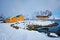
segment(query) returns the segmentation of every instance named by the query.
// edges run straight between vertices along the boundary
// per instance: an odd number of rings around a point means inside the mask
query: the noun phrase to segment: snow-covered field
[[[47,36],[47,34],[38,32],[36,31],[31,31],[24,29],[20,29],[22,28],[17,29],[13,28],[10,26],[12,23],[0,23],[0,40],[60,40],[60,37],[56,38],[52,38]],[[20,23],[19,26],[21,27],[25,26],[24,23],[18,22]],[[30,23],[28,21],[24,21],[27,23]],[[35,23],[36,21],[35,22],[31,21],[30,22]],[[47,22],[49,22],[50,21],[44,22],[50,24]],[[39,23],[38,22],[40,21],[37,21],[38,25]],[[18,24],[17,23],[17,25],[18,25]],[[47,25],[47,24],[46,23],[46,25]]]

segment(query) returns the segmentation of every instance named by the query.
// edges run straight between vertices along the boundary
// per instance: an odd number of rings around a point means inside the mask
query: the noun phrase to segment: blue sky
[[[25,17],[29,16],[27,17],[33,18],[31,17],[35,15],[34,11],[35,12],[39,11],[43,10],[41,11],[48,10],[52,11],[53,15],[56,16],[60,16],[60,0],[0,0],[0,15],[2,13],[6,16],[4,17],[9,17],[18,15],[21,14],[19,15],[24,15]]]

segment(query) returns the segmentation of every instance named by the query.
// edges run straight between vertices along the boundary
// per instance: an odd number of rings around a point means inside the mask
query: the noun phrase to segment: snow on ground
[[[50,33],[49,35],[57,37],[59,36],[55,33]]]
[[[55,23],[53,22],[55,21],[50,21],[38,20],[30,20],[28,21],[27,19],[27,22],[30,22],[30,24],[42,25],[43,26],[51,24]]]
[[[36,20],[26,20],[23,22],[19,22],[19,24],[15,24],[15,26],[18,26],[22,28],[26,27],[28,25],[43,25],[41,26],[49,25],[55,23],[54,21],[48,21]]]
[[[47,36],[46,34],[35,31],[31,31],[24,29],[19,29],[21,28],[18,29],[12,28],[10,25],[14,23],[0,23],[0,40],[60,40],[60,38],[52,38]],[[23,26],[22,24],[21,26]],[[20,24],[21,24],[21,23],[20,22]]]

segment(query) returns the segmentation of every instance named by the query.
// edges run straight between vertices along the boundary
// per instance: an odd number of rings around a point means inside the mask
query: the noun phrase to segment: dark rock
[[[50,25],[54,26],[57,26],[59,24],[57,23],[54,23]]]
[[[19,28],[18,26],[14,26],[14,24],[11,24],[11,28],[12,27],[16,29],[20,29]]]
[[[39,25],[28,25],[27,28],[29,30],[35,30],[37,28],[42,27]]]
[[[58,23],[54,23],[49,25],[43,26],[41,27],[47,27],[47,28],[59,25]]]
[[[60,36],[60,28],[57,32],[58,36]]]
[[[15,24],[11,24],[11,27],[15,26],[13,25]]]
[[[42,26],[44,25],[30,25],[26,26],[29,28],[26,29],[31,29],[31,31],[34,26],[34,29],[39,28],[46,28],[44,29],[51,27],[57,26],[59,24],[57,23],[53,23],[53,24]]]
[[[17,26],[12,26],[14,27],[12,28],[19,29],[19,27]]]

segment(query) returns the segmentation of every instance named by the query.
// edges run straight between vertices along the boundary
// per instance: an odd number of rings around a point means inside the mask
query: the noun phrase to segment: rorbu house
[[[37,19],[48,19],[48,16],[36,16]]]
[[[11,17],[13,18],[6,18],[5,22],[8,23],[10,23],[17,22],[17,18],[15,17]]]
[[[24,16],[22,15],[17,15],[19,16],[15,16],[10,18],[6,18],[5,22],[6,20],[6,23],[11,23],[20,21],[24,21]]]
[[[19,15],[17,16],[16,16],[19,22],[20,21],[24,21],[24,16],[23,15]]]
[[[48,19],[52,14],[52,12],[48,10],[44,11],[36,12],[38,13],[36,17],[38,19]]]
[[[5,22],[8,23],[10,23],[10,21],[11,23],[10,18],[6,18]]]
[[[18,21],[17,17],[12,17],[10,21],[12,22],[10,23],[14,22],[17,22]]]

